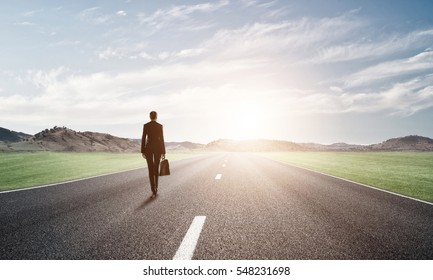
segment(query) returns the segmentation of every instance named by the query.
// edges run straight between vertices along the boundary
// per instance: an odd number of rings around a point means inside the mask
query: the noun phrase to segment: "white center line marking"
[[[206,216],[196,216],[193,220],[176,253],[172,260],[191,260],[193,256],[198,240],[206,218]]]
[[[215,180],[220,180],[222,176],[222,174],[217,174],[215,178]]]

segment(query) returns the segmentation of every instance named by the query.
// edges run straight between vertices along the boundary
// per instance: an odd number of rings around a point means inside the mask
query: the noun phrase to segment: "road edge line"
[[[117,171],[110,173],[108,173],[81,178],[66,181],[62,181],[43,185],[26,187],[10,190],[0,191],[0,195],[4,193],[8,193],[22,191],[36,189],[60,185],[77,182],[90,179],[117,174],[121,173],[126,172],[147,168],[147,165],[143,166],[145,167],[140,167],[121,171]],[[182,158],[184,159],[172,160],[174,161],[172,162],[185,160],[191,158]],[[201,155],[196,155],[199,156],[203,156]]]
[[[408,199],[427,204],[433,206],[433,202],[426,201],[408,196],[401,194],[376,187],[366,184],[354,181],[333,175],[325,173],[305,167],[300,166],[298,165],[285,162],[278,160],[273,159],[266,157],[264,157],[275,162],[281,163],[290,166],[316,173],[330,177],[338,179],[355,184],[372,189],[390,194],[391,194],[404,198]]]
[[[141,168],[137,168],[120,171],[98,175],[96,175],[88,177],[76,179],[54,183],[36,186],[22,188],[18,189],[10,190],[0,191],[0,195],[4,193],[8,193],[22,191],[36,189],[60,185],[77,182],[100,177],[108,176],[121,173],[126,172],[137,170],[145,168],[146,167],[139,167]]]

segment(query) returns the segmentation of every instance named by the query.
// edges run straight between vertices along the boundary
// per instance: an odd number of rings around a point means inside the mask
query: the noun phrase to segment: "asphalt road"
[[[256,155],[240,153],[216,153],[171,163],[171,175],[160,179],[159,195],[151,200],[146,169],[136,170],[43,188],[0,194],[0,259],[173,259],[195,216],[206,216],[192,259],[433,259],[433,206],[338,179],[265,159]]]

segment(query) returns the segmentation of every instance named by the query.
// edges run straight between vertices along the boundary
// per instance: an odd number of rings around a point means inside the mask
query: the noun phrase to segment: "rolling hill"
[[[206,150],[217,151],[239,151],[243,152],[247,151],[256,152],[286,151],[302,151],[311,150],[307,148],[295,143],[287,141],[271,140],[260,139],[258,140],[240,140],[242,141],[233,140],[221,139],[216,141],[211,142],[205,146]]]
[[[378,144],[366,145],[358,145],[342,143],[336,143],[328,145],[313,143],[296,143],[288,141],[268,140],[246,140],[242,141],[228,140],[219,140],[211,142],[204,147],[208,150],[215,151],[219,150],[226,151],[242,151],[265,152],[288,151],[355,151],[353,152],[362,151],[433,151],[433,139],[421,136],[412,135],[403,137],[390,139]]]
[[[433,139],[421,136],[413,135],[408,136],[390,139],[378,144],[374,144],[369,146],[371,150],[390,151],[433,151]]]
[[[57,127],[56,127],[42,131],[29,138],[13,143],[9,143],[6,145],[0,146],[0,150],[13,151],[64,151],[87,152],[91,151],[100,152],[139,152],[140,148],[140,144],[135,141],[126,138],[122,138],[103,133],[91,132],[78,132],[65,127]]]
[[[132,139],[117,137],[106,133],[88,132],[78,132],[68,128],[56,126],[50,129],[46,129],[32,136],[21,132],[12,131],[4,128],[0,128],[0,151],[60,151],[83,152],[140,152],[141,139]],[[366,145],[355,145],[343,143],[335,143],[330,145],[326,145],[314,143],[297,143],[288,141],[260,139],[252,140],[234,140],[222,139],[210,142],[206,145],[186,141],[182,142],[166,142],[166,147],[167,151],[195,151],[199,150],[214,151],[245,152],[249,151],[254,152],[300,151],[433,151],[433,139],[426,137],[413,135],[403,137],[390,139],[378,144]]]
[[[4,128],[0,127],[0,141],[9,142],[17,142],[32,137],[32,135],[26,134],[21,132],[17,132]]]
[[[204,148],[206,146],[205,145],[197,143],[189,142],[190,141],[186,141],[182,142],[165,142],[166,150],[177,151],[187,151],[200,150]]]
[[[68,128],[56,126],[50,129],[46,129],[32,136],[32,135],[21,133],[21,138],[8,136],[9,138],[4,137],[5,140],[0,141],[0,151],[58,151],[81,152],[140,152],[141,144],[141,139],[132,139],[116,137],[109,134],[85,131],[86,132],[78,132]],[[185,141],[186,142],[166,142],[166,149],[169,151],[187,151],[203,149],[204,145]],[[12,135],[5,133],[1,135]],[[8,140],[5,139],[14,139],[14,141]],[[8,132],[10,130],[3,129]]]

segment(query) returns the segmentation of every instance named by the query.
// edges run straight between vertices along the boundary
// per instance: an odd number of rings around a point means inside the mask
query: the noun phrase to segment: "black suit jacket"
[[[151,121],[143,125],[143,130],[141,148],[141,153],[146,154],[146,151],[155,153],[160,154],[166,154],[163,133],[163,126],[155,121]]]

